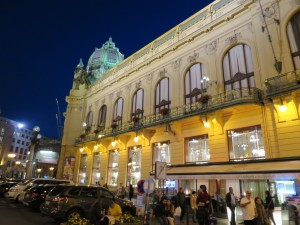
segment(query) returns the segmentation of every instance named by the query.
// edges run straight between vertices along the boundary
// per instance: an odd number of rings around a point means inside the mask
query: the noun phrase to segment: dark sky
[[[40,126],[43,135],[53,138],[58,138],[56,115],[57,111],[56,97],[58,99],[61,115],[66,109],[65,99],[71,88],[75,68],[81,57],[85,66],[95,47],[100,48],[105,41],[111,36],[117,47],[126,58],[212,2],[211,0],[191,0],[187,1],[177,0],[153,0],[149,1],[135,0],[112,0],[108,1],[96,0],[88,0],[82,1],[74,0],[0,0],[0,102],[1,116],[24,123],[27,129],[31,129],[36,125]]]

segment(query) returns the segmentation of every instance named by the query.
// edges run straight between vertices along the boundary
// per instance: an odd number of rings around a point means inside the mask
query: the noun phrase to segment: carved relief
[[[153,77],[153,73],[151,73],[147,75],[146,78],[147,81],[152,81]]]
[[[131,83],[127,85],[126,86],[126,91],[129,92],[130,92],[131,88]]]
[[[117,97],[119,98],[122,94],[122,90],[121,89],[118,93],[117,91]]]
[[[230,45],[236,44],[239,38],[240,40],[242,36],[241,33],[237,33],[233,35],[234,36],[229,37],[225,40],[225,44]]]
[[[217,48],[217,41],[214,41],[210,43],[205,46],[205,50],[207,55],[210,54],[214,54],[212,53],[216,52]]]
[[[195,53],[191,56],[189,56],[189,62],[192,63],[196,62],[197,58],[199,57],[199,53],[197,53],[193,52]]]
[[[163,70],[159,71],[159,75],[160,77],[164,77],[167,73],[167,71],[164,67]]]
[[[105,104],[106,101],[105,98],[101,100],[102,105]]]
[[[180,65],[181,59],[178,59],[172,63],[172,65],[174,69],[174,70],[178,70],[178,69]]]
[[[138,81],[138,83],[137,81],[135,85],[137,90],[138,89],[141,87],[141,81]]]

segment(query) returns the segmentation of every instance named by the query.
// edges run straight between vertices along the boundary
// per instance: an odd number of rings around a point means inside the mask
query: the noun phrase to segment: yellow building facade
[[[280,201],[284,203],[286,195],[295,194],[299,189],[300,167],[300,122],[299,118],[300,86],[300,2],[296,0],[273,1],[239,0],[222,0],[215,1],[132,55],[118,63],[99,76],[95,75],[94,69],[89,62],[87,69],[81,63],[76,67],[73,86],[67,99],[68,105],[65,115],[64,132],[58,174],[59,178],[66,178],[78,183],[107,185],[114,190],[120,183],[136,185],[138,181],[150,177],[157,178],[156,186],[166,188],[171,192],[181,187],[188,193],[199,188],[199,184],[206,184],[211,195],[219,194],[224,197],[230,186],[235,188],[236,196],[241,196],[245,190],[251,188],[255,195],[262,195],[266,189],[270,189],[280,197]],[[110,38],[108,46],[116,47]]]

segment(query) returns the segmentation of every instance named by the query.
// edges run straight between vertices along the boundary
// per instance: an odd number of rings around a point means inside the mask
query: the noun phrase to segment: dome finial
[[[77,66],[77,67],[82,68],[84,67],[84,65],[82,61],[82,58],[80,58],[80,60]]]

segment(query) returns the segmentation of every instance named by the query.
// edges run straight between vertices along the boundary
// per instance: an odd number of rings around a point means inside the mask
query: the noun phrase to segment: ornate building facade
[[[299,117],[300,87],[300,4],[298,0],[266,1],[248,0],[216,0],[129,57],[123,60],[123,56],[115,46],[111,39],[92,54],[91,58],[97,55],[99,61],[89,60],[87,68],[80,62],[75,70],[73,86],[67,99],[68,106],[65,115],[64,133],[58,171],[58,175],[85,184],[107,183],[111,188],[116,187],[119,183],[136,185],[139,180],[156,176],[161,179],[155,185],[173,188],[184,187],[187,193],[198,188],[200,184],[207,184],[210,194],[224,195],[231,185],[240,197],[247,188],[252,188],[255,195],[261,194],[268,188],[280,196],[280,200],[284,201],[287,194],[286,189],[291,193],[299,190],[300,166],[300,122]],[[154,169],[157,161],[166,163],[166,169],[161,172]],[[101,67],[105,62],[110,62],[110,67]]]

